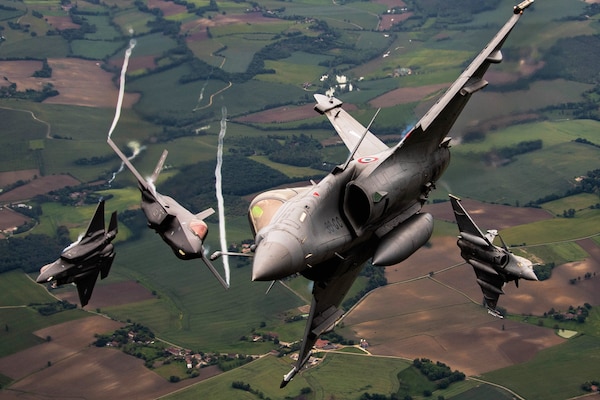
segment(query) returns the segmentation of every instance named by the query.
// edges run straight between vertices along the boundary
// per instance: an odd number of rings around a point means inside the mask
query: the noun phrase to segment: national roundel
[[[365,156],[367,157],[362,157],[357,160],[359,163],[364,164],[370,163],[378,160],[378,158],[373,156]]]

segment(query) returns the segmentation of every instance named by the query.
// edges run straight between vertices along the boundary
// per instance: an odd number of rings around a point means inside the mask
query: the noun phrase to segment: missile
[[[514,14],[521,14],[527,8],[532,4],[534,3],[534,0],[525,0],[514,7]]]

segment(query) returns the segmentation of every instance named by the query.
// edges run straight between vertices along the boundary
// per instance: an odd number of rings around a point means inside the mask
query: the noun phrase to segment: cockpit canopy
[[[248,216],[249,222],[254,235],[264,227],[269,224],[275,214],[281,206],[295,196],[304,192],[310,188],[310,186],[297,188],[277,189],[262,193],[254,198],[249,207]]]

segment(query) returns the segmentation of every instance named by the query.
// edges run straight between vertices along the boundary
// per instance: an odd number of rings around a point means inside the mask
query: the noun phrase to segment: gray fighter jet
[[[397,145],[390,148],[341,108],[342,101],[316,94],[316,110],[328,118],[351,152],[349,158],[319,182],[305,187],[273,190],[258,195],[250,204],[249,218],[256,245],[253,262],[252,279],[256,281],[272,281],[299,274],[314,281],[312,303],[298,360],[291,371],[284,376],[281,387],[285,386],[305,364],[318,337],[331,329],[344,312],[340,307],[341,302],[367,260],[371,258],[375,266],[388,266],[400,263],[428,241],[433,229],[433,217],[420,211],[435,183],[449,164],[450,158],[448,132],[473,93],[488,85],[484,75],[490,64],[502,62],[501,47],[523,12],[534,0],[526,0],[514,8],[514,13],[503,27],[445,93]]]
[[[497,230],[489,230],[484,235],[461,204],[458,197],[450,195],[450,199],[460,234],[457,244],[461,251],[461,255],[474,269],[477,282],[480,286],[484,296],[483,303],[491,315],[502,318],[496,307],[500,295],[504,294],[503,287],[507,282],[514,281],[518,288],[519,279],[538,281],[537,277],[533,269],[533,264],[530,260],[512,253],[501,238],[502,248],[493,244],[494,239],[498,234]]]
[[[168,152],[164,151],[151,177],[148,181],[144,179],[109,136],[107,142],[137,179],[138,187],[141,192],[141,207],[147,219],[149,227],[157,232],[169,246],[177,257],[183,260],[195,259],[200,258],[214,275],[223,287],[227,289],[229,285],[221,276],[204,253],[203,243],[208,233],[208,226],[203,220],[215,212],[211,207],[197,214],[193,214],[172,198],[161,194],[157,191],[154,185],[161,171]]]
[[[108,230],[105,230],[104,213],[104,199],[98,205],[95,214],[90,222],[86,232],[81,238],[64,249],[58,260],[42,267],[36,282],[42,284],[53,281],[53,287],[75,282],[82,307],[87,306],[99,274],[102,280],[108,276],[115,254],[114,248],[111,242],[115,237],[118,231],[117,224],[117,211],[113,212],[111,218]]]

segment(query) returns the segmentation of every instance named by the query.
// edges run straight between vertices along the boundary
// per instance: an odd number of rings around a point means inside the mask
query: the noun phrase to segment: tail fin
[[[160,173],[163,168],[163,166],[169,152],[165,149],[162,154],[157,164],[151,177],[151,181],[154,183],[156,182]]]
[[[488,238],[482,232],[469,215],[460,202],[459,198],[451,194],[449,196],[460,233],[468,240],[480,243],[483,245],[492,245]]]
[[[92,219],[89,224],[85,234],[85,237],[91,236],[94,233],[101,230],[101,231],[105,231],[104,212],[104,205],[105,201],[101,200],[98,205],[94,215]]]
[[[203,220],[212,215],[216,212],[215,211],[213,208],[209,208],[195,215],[195,216],[200,219]]]
[[[118,226],[117,215],[117,211],[114,211],[111,216],[111,218],[109,224],[108,232],[114,235],[116,235],[118,232]]]

